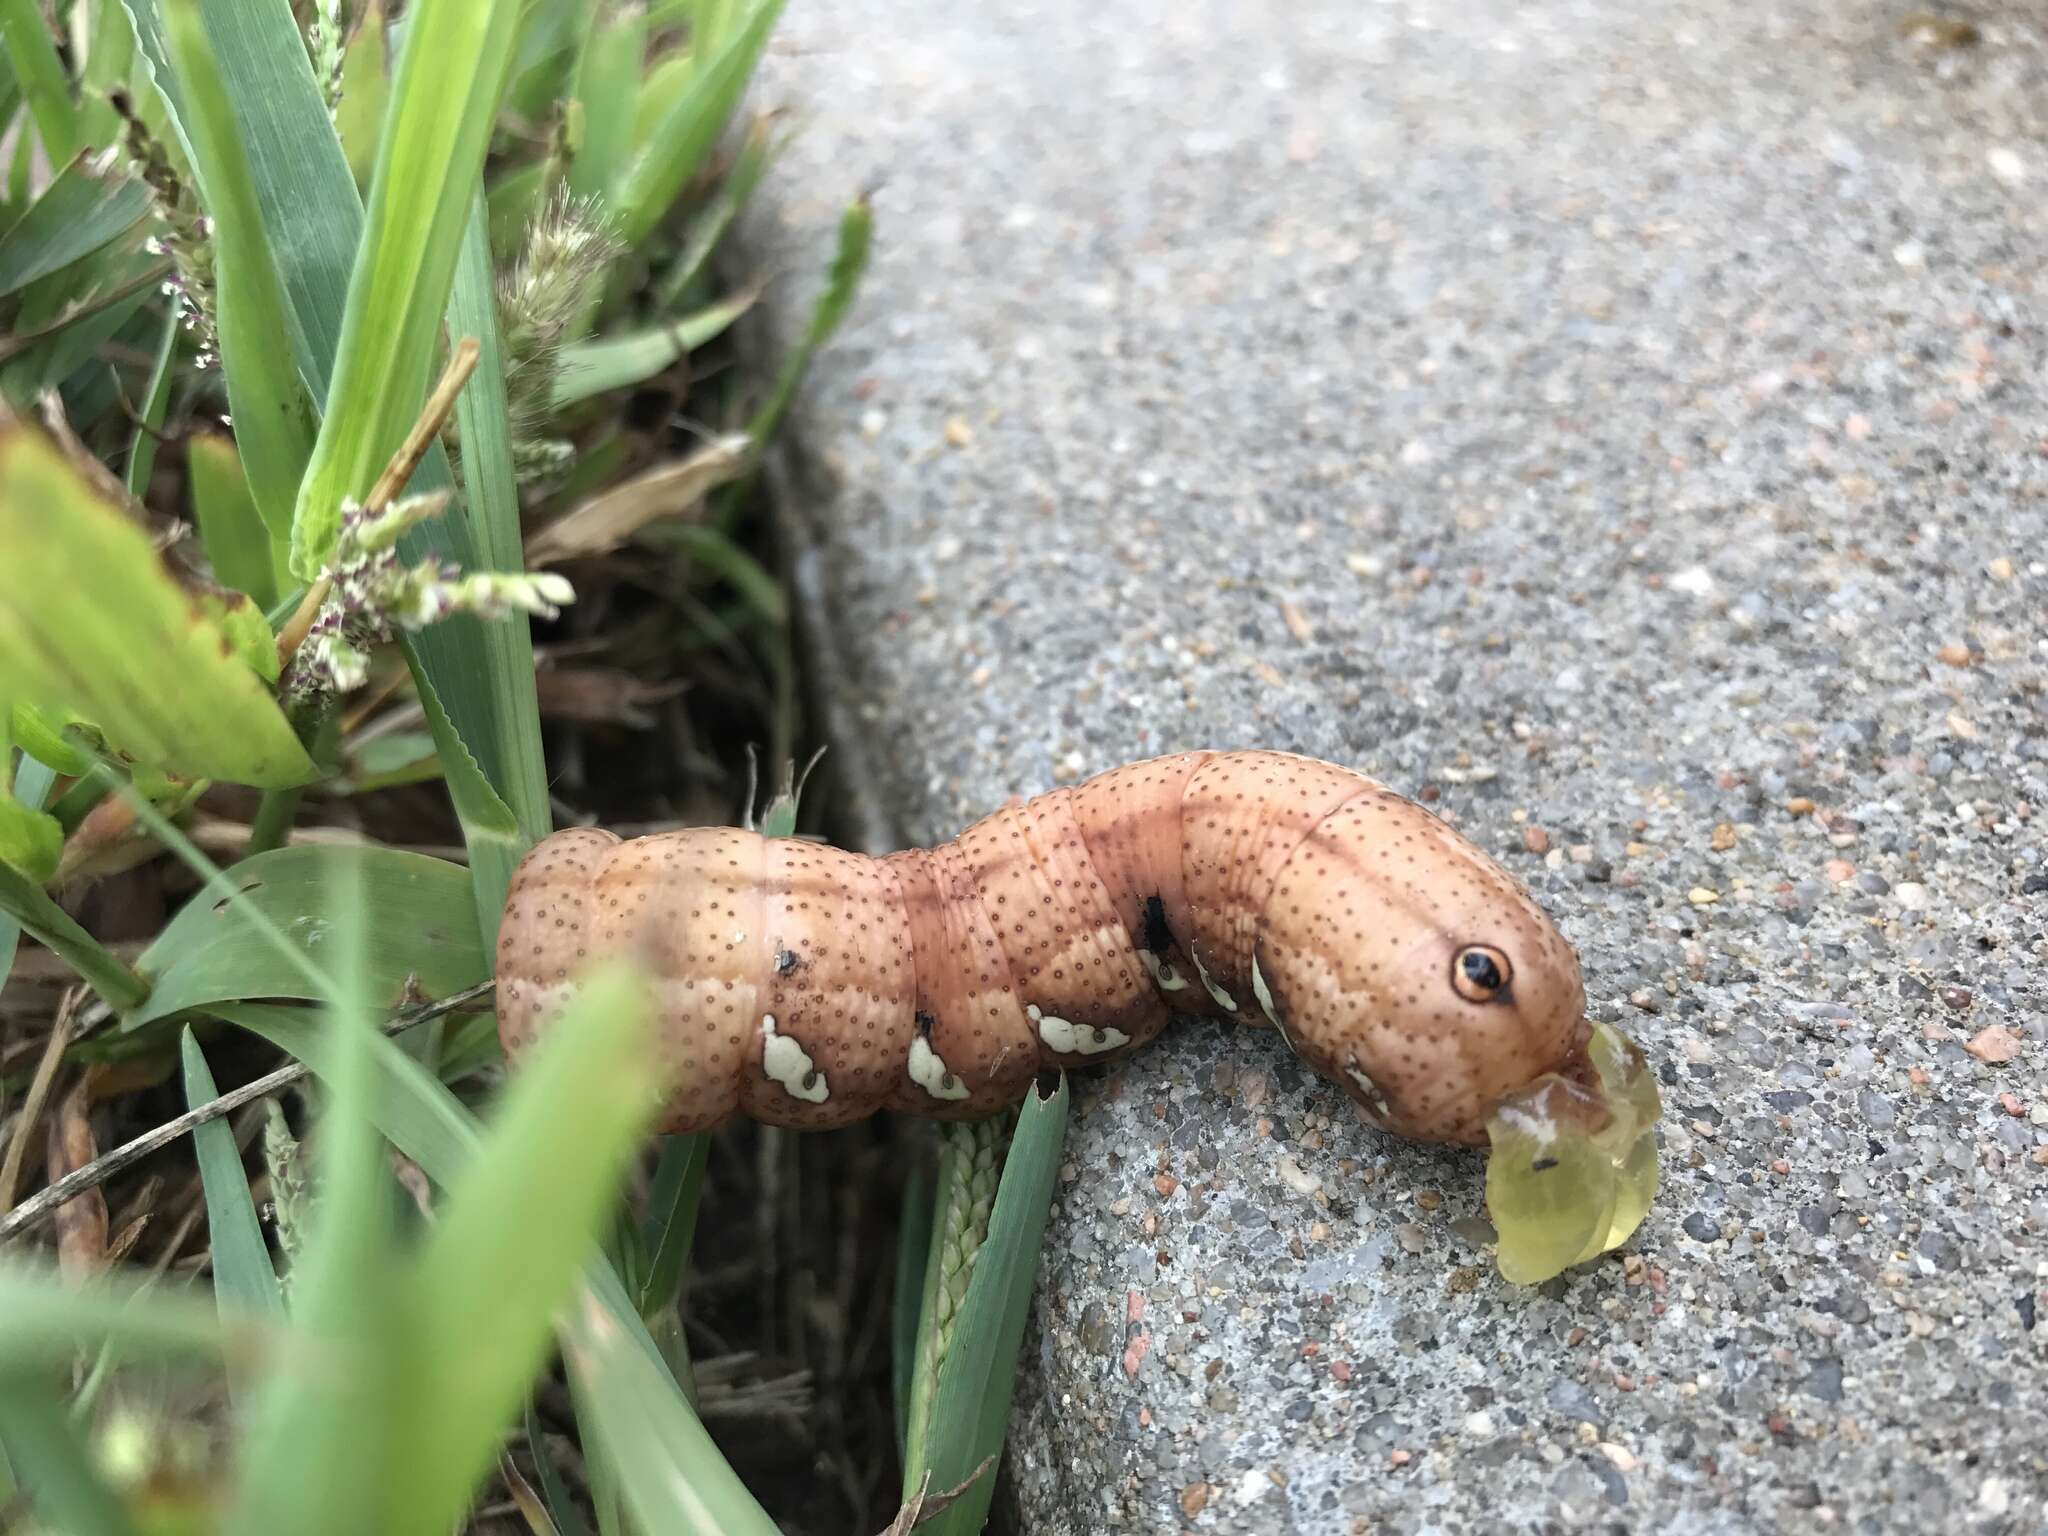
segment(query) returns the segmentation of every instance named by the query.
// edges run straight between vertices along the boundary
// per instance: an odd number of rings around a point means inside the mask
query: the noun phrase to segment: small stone
[[[1823,875],[1830,883],[1838,885],[1843,884],[1853,878],[1856,872],[1855,866],[1847,861],[1839,859],[1826,861],[1822,870]]]
[[[1723,821],[1715,825],[1711,835],[1711,848],[1716,851],[1726,851],[1734,846],[1737,840],[1736,830],[1732,823]]]
[[[1925,885],[1915,882],[1901,882],[1893,887],[1892,896],[1904,908],[1910,911],[1926,911],[1931,905],[1931,894]]]
[[[1697,908],[1714,904],[1720,900],[1719,893],[1713,889],[1701,886],[1694,886],[1688,893],[1688,901]]]
[[[1330,1372],[1333,1379],[1339,1382],[1348,1382],[1352,1374],[1352,1369],[1348,1362],[1341,1360],[1331,1361]]]
[[[1201,1513],[1206,1507],[1210,1499],[1212,1491],[1211,1486],[1205,1483],[1194,1483],[1183,1489],[1180,1498],[1180,1505],[1185,1515],[1191,1518]]]
[[[2002,1109],[2010,1116],[2016,1118],[2025,1118],[2028,1113],[2027,1106],[2018,1096],[2010,1092],[2000,1094],[1999,1102]]]
[[[1635,1469],[1638,1464],[1637,1459],[1624,1447],[1614,1442],[1601,1442],[1597,1447],[1619,1472],[1626,1473]]]
[[[1389,1454],[1389,1460],[1391,1465],[1397,1468],[1409,1465],[1412,1460],[1412,1453],[1404,1449],[1394,1449]]]
[[[1161,1198],[1170,1198],[1178,1188],[1178,1181],[1172,1174],[1162,1173],[1154,1177],[1153,1181],[1155,1189]]]
[[[1683,1230],[1690,1236],[1701,1243],[1709,1243],[1718,1241],[1720,1233],[1719,1225],[1703,1212],[1695,1211],[1685,1217],[1682,1223]]]
[[[1959,642],[1951,642],[1942,646],[1937,653],[1937,659],[1946,665],[1956,668],[1967,668],[1971,661],[1971,653],[1968,646]]]
[[[1810,798],[1803,796],[1796,796],[1787,800],[1784,807],[1788,814],[1796,817],[1810,815],[1816,810],[1816,803]]]
[[[2013,580],[2015,572],[2013,562],[2007,557],[1998,557],[1989,562],[1986,567],[1986,572],[1992,579],[2002,583],[2008,583]]]
[[[1534,854],[1542,854],[1548,851],[1550,845],[1548,833],[1541,826],[1529,825],[1522,829],[1522,840],[1526,850]]]
[[[973,429],[963,417],[955,416],[948,419],[944,428],[944,437],[947,444],[955,449],[964,448],[972,444],[974,437]]]
[[[1433,1189],[1424,1189],[1416,1193],[1416,1202],[1426,1211],[1435,1211],[1440,1206],[1442,1199],[1441,1193]]]
[[[1631,1005],[1646,1013],[1657,1013],[1661,1011],[1661,1002],[1656,993],[1645,987],[1630,992],[1628,999]]]
[[[1981,1030],[1968,1041],[1965,1048],[1981,1061],[1992,1064],[2009,1063],[2019,1055],[2022,1043],[2021,1037],[2003,1025],[1993,1024]]]
[[[1945,1005],[1953,1011],[1960,1012],[1968,1010],[1973,1003],[1973,994],[1966,988],[1951,985],[1942,987],[1938,994]]]

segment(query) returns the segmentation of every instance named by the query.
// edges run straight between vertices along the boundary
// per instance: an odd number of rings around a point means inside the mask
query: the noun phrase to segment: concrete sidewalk
[[[841,744],[882,840],[942,838],[1003,800],[1140,756],[1192,746],[1272,746],[1334,758],[1423,794],[1528,881],[1582,952],[1595,1009],[1646,1045],[1665,1082],[1664,1193],[1629,1249],[1530,1292],[1492,1270],[1477,1157],[1390,1143],[1295,1065],[1273,1034],[1187,1023],[1128,1066],[1083,1076],[1010,1452],[1024,1531],[2038,1531],[2048,1519],[2048,1293],[2048,564],[2048,12],[1979,0],[1975,43],[1941,49],[1899,33],[1900,3],[1542,3],[802,3],[791,6],[762,94],[809,119],[748,224],[754,254],[789,270],[766,321],[785,340],[799,327],[841,203],[876,185],[876,260],[854,316],[794,414],[788,506]]]

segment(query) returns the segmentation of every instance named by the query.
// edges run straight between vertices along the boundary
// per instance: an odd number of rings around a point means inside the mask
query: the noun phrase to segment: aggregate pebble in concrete
[[[1134,757],[1196,745],[1285,747],[1354,764],[1432,802],[1528,881],[1582,951],[1595,1010],[1644,1042],[1664,1083],[1663,1195],[1629,1249],[1533,1291],[1507,1287],[1490,1265],[1477,1156],[1394,1144],[1366,1129],[1269,1034],[1188,1023],[1127,1066],[1082,1077],[1010,1451],[1028,1532],[2040,1531],[2048,1489],[2048,1293],[2048,647],[2047,17],[2031,5],[1976,4],[1977,42],[1943,50],[1899,33],[1904,2],[1772,4],[1104,1],[993,6],[845,0],[792,7],[764,91],[806,119],[748,224],[754,253],[800,275],[818,270],[840,201],[876,183],[876,262],[854,318],[803,393],[782,483],[845,771],[889,837],[940,838],[1003,801]],[[811,285],[790,277],[767,308],[766,344],[795,335]]]

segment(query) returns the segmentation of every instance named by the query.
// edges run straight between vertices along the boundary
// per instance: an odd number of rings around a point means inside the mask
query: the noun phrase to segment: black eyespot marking
[[[918,1009],[915,1013],[915,1023],[918,1034],[923,1038],[929,1040],[935,1028],[936,1020],[930,1013]]]
[[[1460,950],[1452,961],[1451,982],[1454,989],[1465,1000],[1476,1003],[1486,1003],[1504,1000],[1510,995],[1512,965],[1505,953],[1492,945],[1470,945]]]
[[[1538,1172],[1549,1171],[1559,1165],[1559,1159],[1552,1157],[1543,1157],[1534,1161],[1531,1165],[1532,1172]]]
[[[1157,894],[1146,897],[1143,914],[1144,945],[1147,950],[1156,955],[1163,955],[1175,948],[1175,939],[1167,922],[1161,897]]]
[[[786,975],[796,969],[800,962],[799,957],[792,951],[783,948],[774,955],[774,966],[777,974]]]

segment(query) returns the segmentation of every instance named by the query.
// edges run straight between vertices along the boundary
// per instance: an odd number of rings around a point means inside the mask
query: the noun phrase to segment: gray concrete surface
[[[882,837],[940,837],[1003,800],[1137,756],[1195,745],[1274,745],[1351,762],[1435,803],[1530,882],[1583,953],[1595,1008],[1645,1043],[1665,1081],[1664,1194],[1630,1249],[1531,1292],[1505,1286],[1485,1254],[1479,1159],[1387,1142],[1261,1034],[1188,1023],[1132,1064],[1082,1081],[1010,1453],[1022,1528],[1034,1532],[2041,1531],[2048,1488],[2048,960],[2047,322],[2048,12],[1981,0],[1976,44],[1942,51],[1899,34],[1908,3],[1468,3],[798,0],[764,86],[808,121],[748,226],[754,252],[799,274],[777,288],[768,333],[793,333],[840,200],[876,184],[876,262],[857,315],[802,397],[784,479],[837,736]]]

